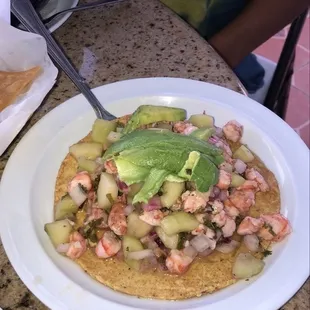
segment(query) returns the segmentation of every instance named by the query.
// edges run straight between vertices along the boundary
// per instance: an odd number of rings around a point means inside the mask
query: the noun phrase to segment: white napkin
[[[27,93],[17,98],[14,104],[9,106],[0,113],[0,156],[23,127],[28,119],[39,106],[54,84],[58,73],[57,69],[52,62],[47,53],[46,42],[44,38],[38,35],[17,29],[9,25],[2,19],[0,19],[0,71],[22,71],[38,65],[43,69],[41,74],[33,83]],[[1,5],[7,0],[0,0]]]

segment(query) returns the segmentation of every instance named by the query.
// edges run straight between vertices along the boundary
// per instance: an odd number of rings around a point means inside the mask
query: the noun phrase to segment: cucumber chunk
[[[65,220],[61,220],[50,223],[45,224],[44,229],[45,230],[54,246],[56,247],[61,244],[69,242],[69,238],[72,231],[72,227],[68,220],[64,219]]]

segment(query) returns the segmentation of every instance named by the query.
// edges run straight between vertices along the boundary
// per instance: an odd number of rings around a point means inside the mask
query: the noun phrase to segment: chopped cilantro
[[[276,234],[273,230],[270,224],[264,223],[263,227],[269,230],[269,231],[272,236],[276,236]]]
[[[236,225],[239,226],[243,219],[241,216],[237,216],[235,220]]]
[[[159,190],[157,194],[159,197],[163,195],[163,191],[161,190]]]
[[[178,250],[182,249],[184,247],[184,243],[186,239],[187,233],[183,232],[182,232],[180,233],[179,234],[179,239],[177,247]]]
[[[263,252],[263,256],[266,257],[270,255],[272,255],[272,251],[267,249],[266,248]]]
[[[212,222],[211,220],[207,219],[206,221],[205,219],[204,225],[213,230],[215,230],[219,228],[216,223]]]
[[[100,179],[100,175],[99,175],[94,179],[93,183],[93,187],[94,191],[97,191],[99,185]]]
[[[111,194],[112,193],[108,193],[107,195],[106,193],[106,196],[110,203],[113,204],[114,202],[114,200]]]
[[[87,194],[88,190],[87,192],[87,188],[80,183],[78,183],[78,185],[81,191],[85,194]]]

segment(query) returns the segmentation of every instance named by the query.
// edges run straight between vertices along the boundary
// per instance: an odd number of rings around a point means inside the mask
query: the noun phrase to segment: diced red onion
[[[193,260],[197,255],[197,250],[192,246],[187,246],[189,247],[185,247],[184,250],[183,249],[185,255],[191,257]]]
[[[205,251],[208,247],[209,249],[209,238],[203,234],[199,235],[198,235],[191,240],[190,242],[191,246],[193,246],[194,247],[196,251],[201,252]]]
[[[166,265],[165,260],[163,262],[159,261],[158,262],[158,269],[163,272],[166,272],[168,269]]]
[[[219,245],[217,245],[216,250],[222,253],[226,253],[224,254],[230,253],[236,249],[240,244],[238,241],[232,240],[228,243],[223,243]]]
[[[211,136],[208,140],[209,143],[214,144],[218,142],[219,140],[220,139],[216,136]]]
[[[218,195],[219,195],[221,191],[218,187],[214,186],[213,189],[212,193],[213,197],[218,197]]]
[[[152,269],[156,269],[157,265],[158,265],[157,260],[155,256],[151,256],[142,260],[140,266],[139,271],[142,272],[147,271]]]
[[[66,253],[68,251],[70,244],[68,243],[62,243],[64,244],[60,244],[56,247],[56,251],[59,253]]]
[[[219,195],[218,197],[220,201],[224,201],[227,200],[228,195],[228,191],[226,190],[221,190]]]
[[[162,205],[161,207],[161,201],[159,196],[155,196],[149,200],[147,204],[143,204],[142,206],[144,211],[151,211],[161,209]]]
[[[86,213],[89,217],[90,216],[92,212],[92,202],[90,201],[87,202]]]
[[[222,128],[218,127],[216,127],[215,135],[220,138],[224,137],[223,136],[223,132]]]
[[[127,216],[133,212],[134,210],[134,209],[133,205],[128,205],[124,208],[124,212],[126,216]]]
[[[157,247],[153,249],[153,251],[156,257],[166,257],[168,254],[168,250],[165,248],[163,248]]]
[[[213,250],[209,248],[204,251],[199,253],[199,256],[204,257],[206,257],[210,255],[213,251]]]
[[[152,238],[153,240],[157,238],[158,236],[156,232],[157,231],[151,231],[148,235],[148,237]]]
[[[149,249],[145,249],[145,250],[130,252],[129,251],[126,257],[127,259],[140,260],[153,256],[154,256],[153,251]]]
[[[153,249],[157,248],[158,246],[158,245],[154,240],[157,236],[157,234],[153,236],[148,235],[140,239],[140,240],[147,248],[152,250]]]
[[[242,160],[238,159],[235,162],[234,167],[237,173],[239,174],[243,174],[245,171],[247,167],[247,166]]]
[[[216,239],[214,240],[218,241],[222,236],[222,234],[221,230],[217,230],[216,233]]]
[[[123,260],[124,258],[124,253],[122,249],[120,249],[115,256],[118,260]]]
[[[122,192],[127,194],[129,192],[129,188],[126,183],[123,182],[118,179],[117,182],[118,187],[120,190]]]
[[[74,187],[73,187],[69,193],[72,199],[78,207],[82,205],[87,198],[87,194],[84,193],[78,185]]]
[[[250,251],[257,252],[259,249],[259,240],[257,236],[255,235],[245,235],[243,240],[245,245]]]

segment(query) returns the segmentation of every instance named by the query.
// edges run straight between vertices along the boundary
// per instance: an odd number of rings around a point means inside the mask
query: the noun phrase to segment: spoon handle
[[[110,3],[116,3],[126,1],[124,0],[98,0],[100,1],[91,2],[93,3],[82,4],[72,8],[66,9],[62,11],[57,12],[51,16],[46,18],[42,20],[44,24],[47,24],[48,23],[57,16],[63,14],[70,12],[75,12],[83,10],[96,8]]]
[[[38,34],[42,36],[46,40],[47,44],[47,48],[49,53],[51,57],[68,76],[86,98],[93,108],[96,114],[97,118],[109,120],[115,119],[115,116],[106,111],[92,92],[89,87],[84,80],[78,73],[72,64],[65,55],[64,51],[60,47],[53,38],[40,19],[34,8],[29,0],[11,0],[11,10],[13,14],[17,17],[27,30]]]

